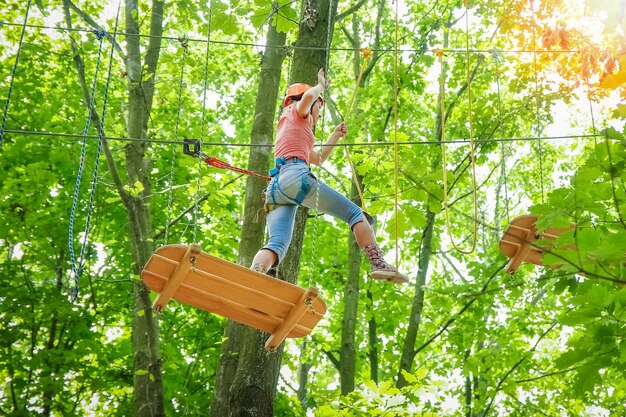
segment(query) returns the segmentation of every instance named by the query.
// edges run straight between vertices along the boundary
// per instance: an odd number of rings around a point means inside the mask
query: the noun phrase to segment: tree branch
[[[441,252],[441,254],[442,256],[453,269],[457,275],[463,282],[467,283],[468,281],[462,274],[459,270],[453,263],[451,259],[449,258],[445,252]]]
[[[411,354],[411,362],[413,362],[414,358],[417,354],[428,346],[433,342],[453,324],[464,312],[468,310],[471,305],[481,296],[487,292],[487,289],[490,283],[498,274],[501,271],[505,268],[506,264],[504,264],[497,268],[494,272],[486,281],[482,288],[481,292],[476,295],[469,301],[456,313],[440,326],[439,330],[432,335],[420,346],[414,350]]]
[[[492,396],[490,401],[483,413],[483,417],[485,417],[488,413],[495,400],[496,395],[500,390],[502,385],[505,381],[511,374],[526,358],[525,356],[521,358],[505,373],[496,386],[494,395]],[[543,332],[543,333],[537,340],[528,353],[533,353],[536,349],[540,341],[555,327],[556,327],[557,323],[556,322],[551,324],[548,329]]]
[[[207,193],[199,199],[186,209],[162,229],[153,235],[152,238],[153,240],[157,240],[164,235],[165,231],[167,230],[181,220],[185,215],[189,213],[193,210],[201,203],[207,200],[213,193]],[[222,190],[227,186],[233,183],[242,177],[243,177],[243,173],[233,178],[227,182],[221,187],[217,190]]]
[[[102,137],[102,144],[109,170],[117,191],[124,202],[127,205],[129,201],[129,194],[124,188],[120,177],[112,154],[109,148],[107,140]],[[90,100],[89,91],[87,87],[86,79],[84,69],[84,64],[75,40],[70,35],[70,42],[73,54],[74,61],[78,76],[84,102],[89,106]],[[72,28],[72,22],[70,10],[71,4],[71,0],[64,0],[64,11],[67,28]],[[97,112],[92,107],[90,116],[92,121],[98,132],[102,132],[104,130]]]
[[[280,378],[283,382],[289,388],[295,393],[299,392],[298,391],[298,389],[297,389],[291,385],[289,381],[284,377],[282,373],[280,373]]]
[[[540,375],[536,377],[525,379],[520,380],[516,380],[515,383],[523,383],[535,381],[541,379],[548,377],[570,372],[578,369],[583,366],[581,365],[575,367],[559,371],[552,372]]]
[[[605,141],[609,163],[609,172],[608,172],[610,179],[612,191],[613,200],[618,217],[618,218],[625,230],[626,228],[626,223],[622,217],[620,210],[618,199],[616,192],[614,177],[613,173],[614,167],[612,159],[612,155],[609,142],[606,138]]]
[[[361,0],[354,4],[343,12],[336,15],[335,20],[335,22],[338,22],[349,16],[357,11],[365,4],[367,0]]]
[[[101,29],[101,26],[96,23],[89,15],[84,12],[79,8],[70,0],[64,0],[70,8],[76,12],[84,21],[96,30]],[[113,44],[114,48],[118,53],[124,61],[126,57],[120,46],[113,37],[107,31],[106,35],[107,39]]]
[[[373,48],[374,51],[371,59],[367,67],[363,70],[362,79],[362,85],[368,79],[369,75],[373,69],[375,65],[382,55],[379,53],[380,45],[380,30],[384,8],[386,4],[386,0],[380,0],[378,4],[378,9],[375,28],[375,36]]]

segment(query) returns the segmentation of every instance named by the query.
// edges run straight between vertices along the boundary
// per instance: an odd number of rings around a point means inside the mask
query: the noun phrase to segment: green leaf
[[[589,367],[584,367],[579,369],[574,380],[574,391],[581,395],[587,393],[592,393],[597,383],[601,382],[601,378],[598,369],[593,368]]]
[[[410,373],[405,370],[401,370],[403,376],[406,381],[411,384],[417,383],[418,381],[417,377]]]
[[[626,287],[622,287],[619,291],[613,293],[611,296],[609,301],[615,303],[623,308],[626,308]]]
[[[623,134],[619,132],[614,128],[610,127],[605,129],[601,132],[608,138],[611,139],[622,140],[625,138],[624,134]]]
[[[560,318],[560,323],[567,325],[574,325],[586,323],[593,321],[599,317],[601,313],[600,307],[596,305],[591,305],[580,308],[566,314]]]
[[[277,32],[287,33],[297,27],[298,17],[297,12],[290,6],[280,8],[280,12],[275,14],[273,18],[273,24],[275,25]]]
[[[563,353],[557,358],[555,362],[555,366],[559,369],[565,369],[571,367],[588,358],[588,352],[581,349],[572,349]]]

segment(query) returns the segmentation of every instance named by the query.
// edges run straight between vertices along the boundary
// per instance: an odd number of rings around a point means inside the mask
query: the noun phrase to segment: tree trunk
[[[361,251],[352,233],[350,234],[348,246],[348,274],[344,288],[344,310],[342,320],[340,360],[340,377],[342,396],[354,391],[355,383],[356,353],[355,345],[357,316],[359,295],[359,282],[361,278],[360,270],[361,262]],[[353,198],[356,204],[360,204],[356,185],[352,181],[351,194],[357,196]]]
[[[340,355],[340,373],[342,394],[346,395],[354,390],[355,385],[356,357],[356,328],[358,311],[359,289],[359,284],[361,277],[361,251],[352,233],[349,240],[348,275],[344,288],[344,310],[342,320],[342,333]],[[354,50],[353,57],[353,74],[355,82],[355,88],[362,88],[366,83],[368,77],[378,57],[378,51],[380,32],[380,23],[386,1],[379,1],[374,46],[375,51],[373,58],[367,67],[362,67],[368,61],[361,62],[361,54],[359,50],[361,44],[361,40],[359,35],[362,31],[359,19],[352,18],[352,33],[347,36]],[[370,356],[371,375],[375,376],[374,380],[377,380],[378,363],[376,342],[377,342],[375,317],[368,322],[369,330]],[[362,191],[364,188],[361,176],[355,172],[357,182],[352,177],[351,186],[352,201],[363,208],[363,204],[358,193],[357,183]],[[356,91],[353,105],[355,116],[363,112],[359,108],[359,97]],[[351,114],[352,108],[346,110],[347,114]],[[362,136],[367,136],[366,131]],[[348,33],[344,27],[344,32]]]
[[[435,218],[435,213],[426,207],[426,225],[423,231],[421,246],[418,262],[419,269],[415,286],[415,290],[406,337],[403,346],[396,386],[400,388],[406,386],[406,381],[403,375],[403,371],[411,372],[412,367],[415,354],[415,344],[421,320],[424,303],[426,278],[427,272],[432,254],[432,240]],[[443,105],[437,106],[437,113],[435,131],[435,139],[441,142],[443,131],[444,122],[446,115],[441,112]],[[448,67],[444,60],[441,70],[439,81],[439,94],[438,103],[443,103],[445,90],[444,89],[447,70]],[[448,30],[444,28],[443,48],[448,47]],[[438,170],[440,163],[440,158],[435,158],[430,167]]]
[[[245,327],[241,334],[239,358],[235,375],[229,391],[229,408],[227,413],[219,414],[212,409],[212,416],[274,416],[273,408],[282,355],[282,346],[275,352],[268,354],[264,351],[264,344],[269,335]],[[297,42],[297,46],[327,47],[327,33],[332,33],[332,24],[329,25],[328,18],[332,19],[336,12],[336,0],[319,0],[317,1],[304,1],[302,9],[302,22]],[[314,84],[319,68],[324,66],[327,54],[326,50],[306,49],[296,49],[294,56],[290,80]],[[297,282],[304,230],[307,215],[306,210],[298,209],[291,246],[279,270],[278,278],[294,283]]]
[[[329,35],[332,39],[332,34],[334,30],[334,20],[337,10],[337,0],[303,0],[301,10],[300,30],[295,44],[296,48],[294,52],[293,63],[290,76],[289,75],[290,83],[301,82],[307,83],[313,85],[317,84],[317,73],[320,68],[325,68],[329,57],[326,49],[329,45]]]
[[[378,343],[377,328],[376,315],[372,308],[374,304],[372,292],[368,289],[367,291],[367,295],[369,302],[369,307],[371,311],[371,317],[368,321],[368,339],[369,353],[368,351],[370,370],[370,379],[376,383],[379,381],[378,372],[379,363],[378,354]]]
[[[162,26],[164,13],[162,1],[154,1],[151,12],[150,43],[145,57],[145,61],[142,65],[139,31],[139,19],[140,13],[137,0],[126,0],[126,25],[127,57],[126,68],[128,75],[128,114],[127,131],[128,137],[145,139],[147,135],[147,126],[152,103],[155,75],[161,44]],[[134,356],[134,415],[139,417],[146,416],[165,416],[164,407],[161,360],[159,348],[159,336],[158,325],[154,319],[148,289],[139,280],[134,287],[134,306],[132,340]],[[126,171],[129,185],[140,181],[144,189],[136,196],[122,195],[129,217],[129,238],[134,264],[134,272],[138,276],[154,249],[153,243],[147,238],[153,233],[149,207],[151,191],[148,163],[145,159],[146,142],[137,141],[126,145]]]
[[[426,281],[426,277],[432,251],[432,240],[435,214],[427,209],[427,223],[423,233],[420,253],[418,263],[419,269],[415,286],[415,293],[412,305],[409,324],[406,337],[404,343],[400,363],[400,367],[396,383],[397,387],[402,387],[406,385],[406,381],[401,371],[411,372],[414,356],[414,350],[422,314],[424,302],[424,290]]]
[[[155,74],[161,47],[163,8],[163,1],[154,1],[151,12],[150,36],[149,47],[142,65],[139,31],[139,12],[137,0],[126,0],[126,37],[127,45],[126,66],[128,77],[128,105],[127,134],[129,138],[145,139],[149,115],[152,105]],[[165,416],[164,407],[158,325],[154,319],[148,290],[141,281],[137,281],[134,287],[134,306],[132,331],[134,382],[134,415],[139,417],[148,416]],[[136,181],[140,181],[144,189],[138,196],[131,196],[124,189],[120,179],[117,174],[116,163],[109,152],[106,140],[103,145],[113,180],[128,212],[129,220],[129,241],[134,264],[133,271],[138,276],[154,249],[152,241],[148,239],[152,232],[151,215],[149,209],[151,189],[150,174],[145,157],[146,143],[137,141],[126,145],[126,171],[129,185],[134,185]],[[76,45],[72,42],[75,63],[84,97],[88,103],[89,97],[85,81],[84,66]],[[70,4],[66,1],[64,7],[66,22],[71,28]],[[99,132],[102,126],[96,111],[92,110],[91,116]]]
[[[313,365],[311,360],[306,358],[307,340],[305,339],[300,345],[300,362],[298,372],[299,379],[299,384],[297,392],[297,397],[300,402],[305,413],[309,406],[309,402],[308,398],[307,389],[308,377],[310,369]]]
[[[255,331],[230,320],[226,326],[216,377],[213,401],[211,407],[211,415],[218,417],[230,415],[272,415],[278,374],[275,370],[268,374],[266,369],[278,369],[280,365],[280,357],[278,353],[267,356],[263,353],[265,337],[261,332]],[[251,144],[268,146],[252,146],[247,169],[257,172],[267,172],[273,154],[272,147],[274,132],[274,118],[281,75],[281,67],[285,57],[284,48],[268,47],[263,55],[251,138]],[[239,263],[246,266],[250,265],[256,252],[263,244],[265,224],[261,194],[267,184],[265,180],[249,176],[247,181],[243,223],[239,249]],[[270,25],[267,36],[267,45],[280,46],[285,45],[286,34],[277,32],[275,28]],[[232,387],[237,375],[242,376],[247,384],[242,384],[240,378],[238,387]]]

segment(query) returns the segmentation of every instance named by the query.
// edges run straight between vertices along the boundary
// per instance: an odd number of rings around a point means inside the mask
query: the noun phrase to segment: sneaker
[[[401,284],[408,283],[409,281],[408,277],[395,269],[395,268],[383,259],[384,254],[376,244],[369,244],[363,249],[370,262],[371,268],[371,275],[373,279],[386,280],[390,282]]]
[[[393,283],[403,284],[409,282],[408,277],[402,273],[396,270],[394,267],[383,261],[384,266],[375,267],[377,268],[372,267],[371,275],[373,279],[386,280]]]
[[[267,274],[268,270],[268,268],[258,263],[255,263],[249,268],[253,271],[258,272],[262,274]]]

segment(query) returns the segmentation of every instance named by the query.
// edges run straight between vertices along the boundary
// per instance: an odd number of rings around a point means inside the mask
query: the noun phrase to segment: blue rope
[[[81,154],[75,187],[71,212],[70,216],[69,237],[69,246],[72,270],[74,277],[74,287],[72,293],[72,301],[75,301],[78,295],[79,287],[79,279],[84,267],[85,260],[84,255],[86,249],[93,206],[103,140],[104,136],[104,123],[113,58],[114,48],[114,42],[112,42],[108,72],[107,80],[104,93],[103,105],[98,132],[99,137],[93,174],[91,183],[89,201],[87,211],[87,216],[78,261],[76,260],[73,242],[73,235],[75,212],[78,201],[79,188],[82,178],[82,174],[86,151],[86,137],[91,124],[97,80],[102,53],[102,46],[106,33],[101,27],[97,30],[93,31],[99,41],[99,48],[95,71],[88,107],[88,116],[82,136],[82,141]],[[117,31],[117,19],[116,21],[115,32],[113,40]]]
[[[16,57],[12,71],[10,81],[7,97],[5,104],[2,120],[0,126],[0,150],[2,147],[3,140],[5,129],[6,121],[10,100],[17,68],[24,38],[25,34],[26,25],[31,4],[31,0],[29,0],[27,6],[23,25],[17,52]],[[2,22],[0,22],[0,27],[2,26]]]

